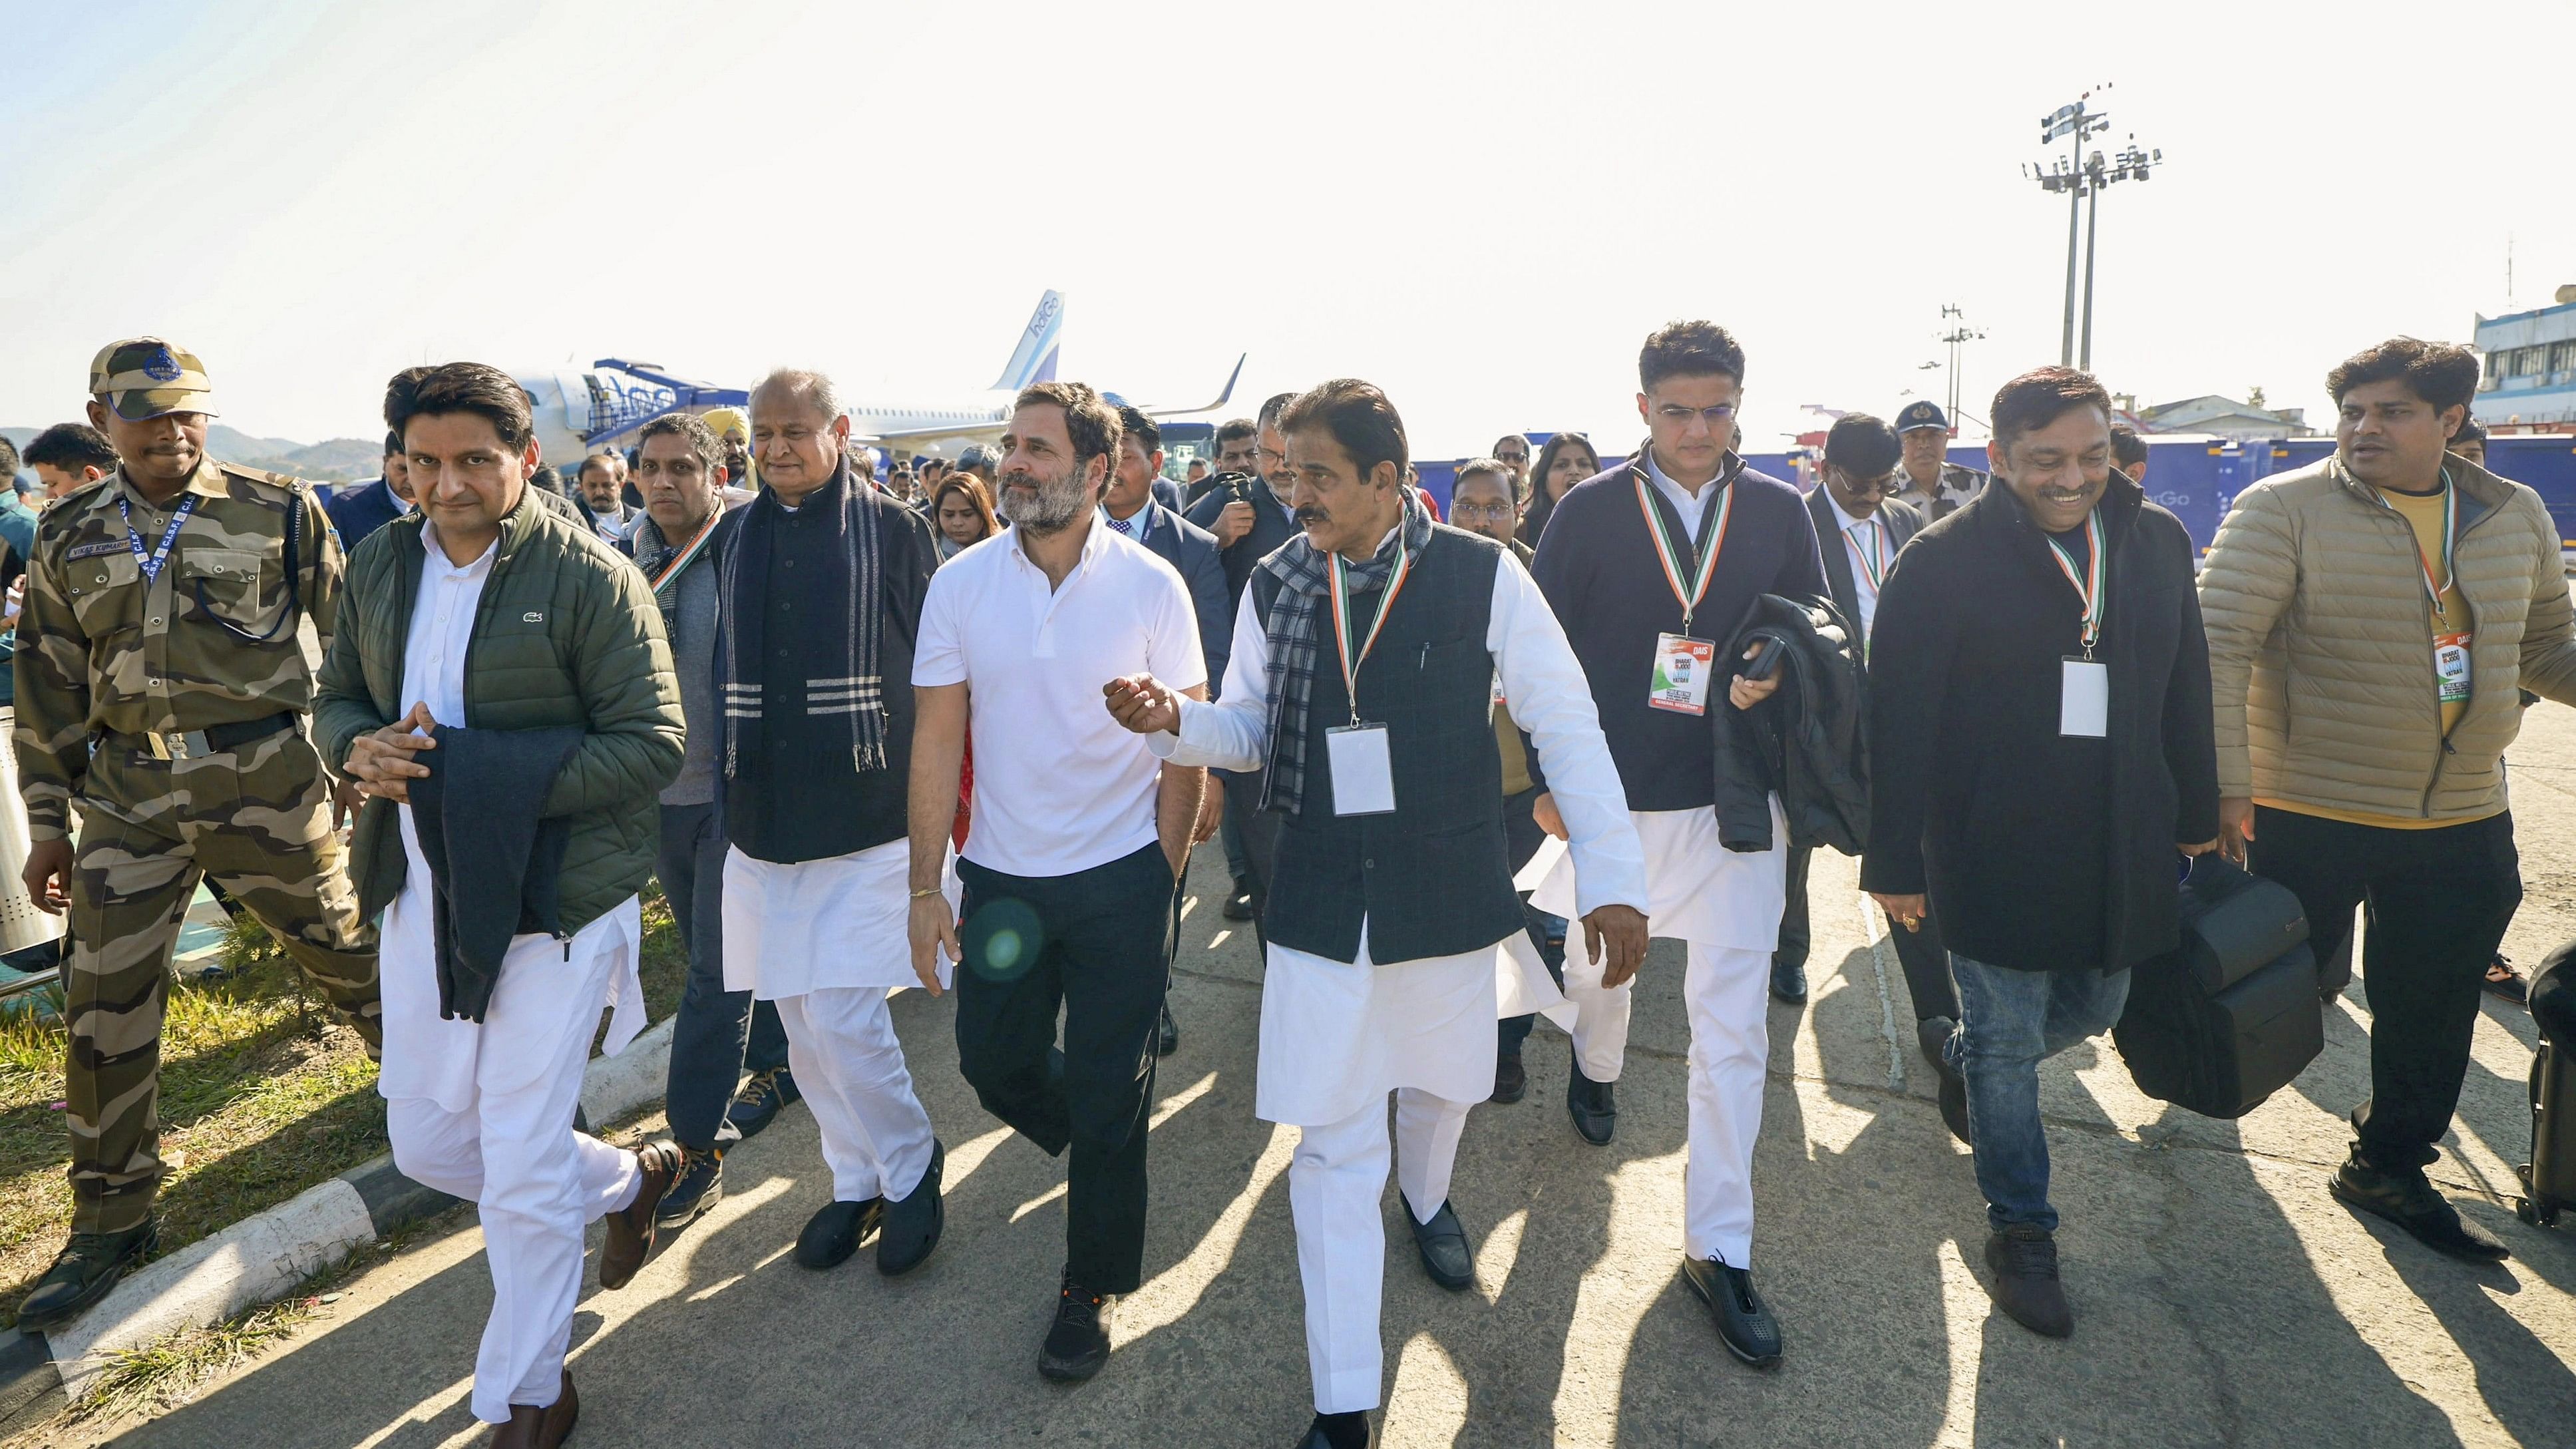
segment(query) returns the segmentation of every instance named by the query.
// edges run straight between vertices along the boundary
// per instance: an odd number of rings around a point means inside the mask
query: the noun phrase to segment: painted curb
[[[135,1271],[77,1321],[51,1334],[0,1334],[0,1434],[14,1432],[85,1396],[115,1355],[183,1330],[213,1324],[282,1294],[360,1245],[454,1205],[456,1199],[402,1176],[388,1153]],[[617,1057],[594,1058],[585,1068],[581,1105],[590,1122],[611,1123],[662,1098],[674,1022],[667,1018],[644,1031]]]

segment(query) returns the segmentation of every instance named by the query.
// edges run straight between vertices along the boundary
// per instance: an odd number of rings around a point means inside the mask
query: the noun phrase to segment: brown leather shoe
[[[642,1177],[635,1199],[627,1208],[608,1214],[608,1231],[600,1259],[599,1282],[603,1289],[618,1289],[630,1282],[651,1254],[655,1245],[657,1209],[662,1198],[682,1167],[683,1157],[678,1145],[668,1139],[655,1141],[635,1150]]]
[[[555,1403],[543,1407],[512,1405],[512,1420],[497,1427],[488,1442],[489,1449],[558,1449],[569,1437],[577,1421],[579,1408],[577,1395],[568,1368],[563,1373],[559,1396]]]

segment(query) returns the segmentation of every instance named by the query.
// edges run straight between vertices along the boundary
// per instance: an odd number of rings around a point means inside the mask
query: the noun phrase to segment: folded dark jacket
[[[483,1021],[513,936],[535,932],[560,937],[559,879],[571,826],[570,817],[539,818],[556,776],[587,734],[578,726],[503,731],[438,726],[431,731],[438,747],[414,756],[432,772],[408,785],[414,830],[431,873],[436,965],[442,1018]]]
[[[1825,847],[1858,856],[1868,833],[1868,768],[1865,743],[1865,674],[1854,630],[1831,601],[1820,596],[1792,598],[1766,593],[1756,599],[1721,659],[1739,661],[1757,641],[1786,651],[1775,675],[1780,685],[1770,699],[1746,711],[1716,700],[1720,842],[1731,851],[1759,852],[1773,846],[1767,795],[1778,793],[1792,847]]]

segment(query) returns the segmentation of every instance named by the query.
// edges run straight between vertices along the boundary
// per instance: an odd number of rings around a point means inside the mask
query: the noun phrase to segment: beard
[[[1045,481],[1023,471],[1003,474],[996,512],[1004,521],[1040,536],[1063,530],[1090,505],[1089,490],[1075,477]],[[1034,490],[1033,494],[1014,491],[1015,486]]]

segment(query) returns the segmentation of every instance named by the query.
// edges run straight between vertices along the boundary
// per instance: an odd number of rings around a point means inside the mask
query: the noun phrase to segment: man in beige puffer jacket
[[[2478,1262],[2508,1256],[2501,1240],[2458,1214],[2424,1177],[2460,1096],[2484,973],[2522,896],[2501,755],[2519,730],[2519,688],[2576,704],[2576,628],[2555,525],[2536,494],[2444,451],[2466,414],[2480,371],[2474,352],[2400,337],[2346,359],[2327,379],[2338,406],[2337,453],[2315,466],[2265,481],[2238,496],[2207,557],[2199,589],[2211,656],[2223,830],[2229,852],[2300,896],[2319,960],[2333,960],[2361,902],[2371,909],[2364,964],[2373,1023],[2371,1097],[2352,1112],[2358,1138],[2331,1185],[2338,1198],[2395,1222],[2440,1251]]]

